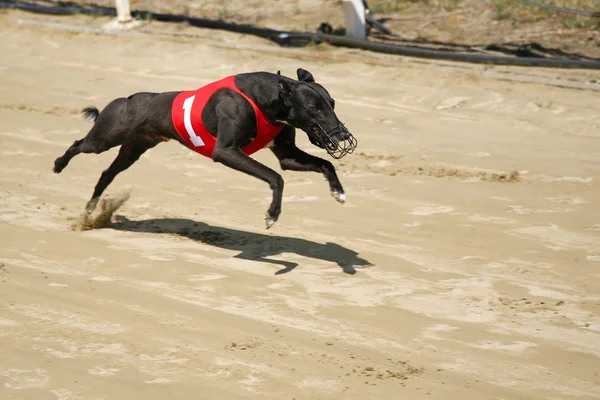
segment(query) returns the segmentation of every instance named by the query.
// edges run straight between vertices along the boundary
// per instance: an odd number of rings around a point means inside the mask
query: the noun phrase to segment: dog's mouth
[[[335,159],[340,159],[346,155],[353,153],[357,146],[357,139],[341,124],[328,131],[325,130],[321,125],[317,124],[310,130],[309,139],[312,144],[323,149],[325,149],[330,156]]]

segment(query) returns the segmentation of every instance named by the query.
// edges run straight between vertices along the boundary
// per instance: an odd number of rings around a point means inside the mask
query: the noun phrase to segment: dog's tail
[[[85,119],[90,122],[95,122],[100,113],[98,109],[96,107],[90,106],[85,108],[82,111],[83,114]]]

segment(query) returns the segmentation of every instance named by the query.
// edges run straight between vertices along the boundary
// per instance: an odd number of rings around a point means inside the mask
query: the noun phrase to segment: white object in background
[[[365,8],[362,0],[343,0],[346,35],[354,38],[363,40],[366,39],[365,14]]]
[[[116,6],[117,16],[117,20],[112,20],[108,23],[104,25],[103,29],[108,32],[116,32],[120,31],[133,29],[145,23],[144,21],[134,20],[131,15],[130,4],[129,0],[115,0]]]
[[[127,23],[132,21],[130,6],[129,0],[116,0],[117,20],[121,23]]]

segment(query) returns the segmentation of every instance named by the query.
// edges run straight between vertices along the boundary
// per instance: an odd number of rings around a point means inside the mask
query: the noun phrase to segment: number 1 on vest
[[[186,99],[183,104],[184,116],[184,122],[185,128],[189,136],[192,143],[197,147],[204,146],[205,144],[201,138],[197,136],[192,126],[191,119],[191,111],[193,103],[195,99],[195,95]]]

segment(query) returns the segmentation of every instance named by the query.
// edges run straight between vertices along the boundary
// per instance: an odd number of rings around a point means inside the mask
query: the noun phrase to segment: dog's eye
[[[321,110],[316,106],[313,106],[309,108],[314,112],[317,113]]]

